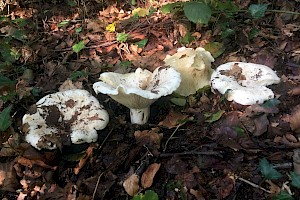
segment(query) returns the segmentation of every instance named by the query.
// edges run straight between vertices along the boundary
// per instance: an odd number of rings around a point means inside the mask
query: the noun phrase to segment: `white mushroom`
[[[205,86],[210,84],[210,78],[213,71],[211,67],[211,62],[214,62],[214,59],[210,53],[203,48],[199,48],[195,49],[182,47],[177,50],[177,52],[173,56],[167,55],[164,61],[166,65],[175,68],[181,75],[181,83],[179,87],[175,92],[183,96],[187,96],[196,93],[197,91]]]
[[[231,62],[220,65],[212,75],[211,78],[211,84],[213,88],[218,90],[222,95],[228,90],[227,100],[236,102],[243,105],[250,105],[258,103],[258,104],[262,103],[267,100],[274,98],[274,94],[272,90],[266,87],[268,85],[280,83],[280,79],[272,69],[264,65],[256,64],[252,63],[236,62]]]
[[[145,124],[148,120],[150,112],[150,105],[162,96],[165,96],[170,94],[179,87],[181,79],[180,80],[180,75],[175,69],[168,67],[160,67],[155,69],[153,73],[145,69],[138,68],[134,73],[122,74],[111,72],[102,73],[100,76],[100,82],[94,83],[93,88],[96,93],[101,93],[109,95],[113,99],[123,105],[129,108],[130,110],[131,123],[138,124]]]
[[[108,123],[109,119],[108,113],[95,97],[91,95],[88,91],[79,89],[66,90],[68,91],[59,92],[45,96],[36,103],[36,112],[32,114],[25,114],[23,118],[23,126],[27,127],[25,140],[37,149],[56,149],[61,143],[60,139],[62,134],[68,134],[71,138],[71,142],[75,144],[95,142],[98,138],[97,131],[105,128]]]

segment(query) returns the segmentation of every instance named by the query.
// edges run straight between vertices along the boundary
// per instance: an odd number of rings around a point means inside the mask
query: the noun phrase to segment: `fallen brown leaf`
[[[130,176],[123,182],[123,186],[128,195],[133,196],[139,191],[139,176],[135,173]]]
[[[142,175],[141,180],[141,186],[145,189],[151,187],[151,186],[153,182],[154,177],[159,169],[161,165],[160,163],[154,163],[150,165]]]
[[[13,166],[14,164],[14,162],[9,162],[5,163],[0,163],[0,188],[2,191],[6,191],[15,192],[15,191],[18,187],[18,182],[17,178],[16,173]]]
[[[175,127],[183,121],[187,119],[188,117],[189,116],[178,112],[172,111],[171,111],[163,121],[159,122],[159,123],[160,126],[164,126],[170,129]]]
[[[85,153],[85,156],[82,158],[80,160],[77,166],[77,167],[74,168],[74,174],[76,174],[76,176],[88,160],[90,158],[93,156],[93,151],[95,148],[95,146],[94,145],[90,145],[87,149]]]

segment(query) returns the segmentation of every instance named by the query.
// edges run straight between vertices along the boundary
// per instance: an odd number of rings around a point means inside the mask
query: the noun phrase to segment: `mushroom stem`
[[[148,121],[150,113],[150,107],[146,107],[148,108],[136,109],[131,108],[130,111],[131,123],[134,124],[144,124]]]

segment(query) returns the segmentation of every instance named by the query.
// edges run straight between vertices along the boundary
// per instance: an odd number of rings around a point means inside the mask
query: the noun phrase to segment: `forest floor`
[[[163,13],[161,7],[174,1],[84,1],[48,1],[12,1],[8,4],[1,3],[0,70],[0,198],[5,199],[132,199],[134,194],[136,199],[195,199],[199,200],[222,199],[299,199],[300,177],[299,155],[300,141],[300,84],[300,1],[242,1],[236,0],[226,4],[221,1],[204,1],[212,8],[213,12],[208,24],[196,24],[188,20],[179,4],[176,13]],[[107,71],[125,73],[133,71],[138,67],[152,71],[162,65],[166,55],[172,55],[182,46],[190,48],[202,47],[211,52],[215,59],[212,65],[213,70],[223,63],[234,61],[250,62],[266,65],[273,69],[281,79],[281,83],[269,86],[276,98],[259,105],[244,106],[234,102],[226,100],[225,95],[207,88],[185,98],[179,97],[180,103],[171,101],[174,96],[162,97],[151,105],[151,114],[148,122],[144,125],[135,125],[130,123],[129,109],[102,94],[95,95],[92,86],[98,79],[100,74]],[[110,121],[105,129],[98,131],[98,141],[90,144],[61,144],[58,150],[37,150],[24,140],[25,133],[22,118],[39,99],[48,94],[58,92],[61,85],[69,83],[70,79],[76,88],[84,88],[97,97],[109,113]],[[248,8],[255,2],[259,9],[265,5],[268,9],[257,15],[248,13]]]

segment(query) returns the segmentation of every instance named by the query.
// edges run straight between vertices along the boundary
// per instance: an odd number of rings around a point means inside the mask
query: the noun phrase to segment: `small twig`
[[[182,124],[178,124],[176,128],[171,135],[167,140],[164,147],[163,152],[165,152],[167,147],[168,143],[170,140],[174,135],[176,133],[178,129]]]
[[[100,179],[104,173],[103,171],[99,176],[97,180],[97,182],[95,188],[93,192],[92,200],[96,199],[95,198],[96,192],[99,185]]]
[[[252,187],[257,188],[264,191],[265,192],[269,193],[270,195],[271,193],[271,191],[267,190],[264,188],[258,185],[243,178],[239,177],[237,177],[237,179],[252,186]]]
[[[100,150],[103,146],[105,142],[106,142],[113,130],[113,127],[102,142],[98,149],[96,150]]]
[[[223,152],[206,151],[189,151],[191,152],[187,152],[173,153],[164,153],[160,154],[160,157],[170,157],[176,155],[180,155],[178,156],[185,155],[212,155],[216,156],[223,157],[222,154]]]

